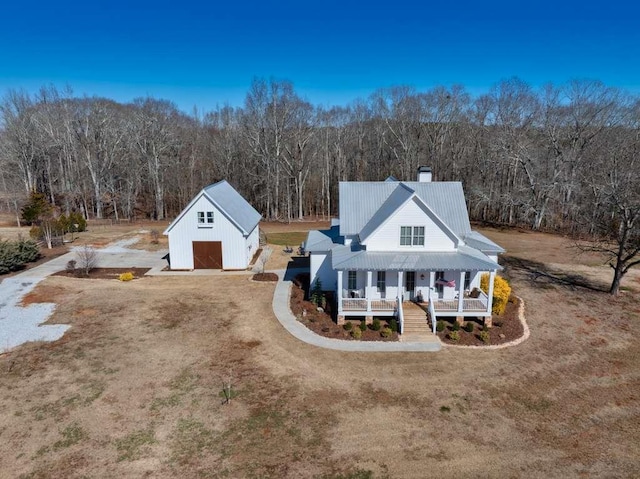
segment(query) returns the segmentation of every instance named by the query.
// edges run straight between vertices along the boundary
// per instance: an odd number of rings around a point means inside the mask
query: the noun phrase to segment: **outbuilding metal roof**
[[[483,254],[472,248],[461,246],[457,251],[447,252],[409,252],[405,253],[397,252],[370,252],[362,250],[353,250],[348,246],[339,246],[332,249],[332,268],[338,270],[357,270],[376,271],[387,270],[406,271],[435,271],[458,270],[470,270],[483,271],[502,270],[501,266],[491,260]]]
[[[197,195],[191,201],[167,228],[163,234],[167,234],[180,220],[202,194],[218,207],[222,213],[246,235],[252,232],[259,222],[261,218],[261,214],[252,207],[225,179],[206,187]]]
[[[205,194],[226,214],[228,218],[242,229],[245,234],[249,234],[254,229],[261,219],[261,215],[225,180],[219,182],[208,186],[204,188]]]
[[[382,182],[340,182],[339,186],[340,216],[340,235],[359,235],[381,208],[399,188],[412,190],[458,237],[464,238],[471,230],[461,182],[403,182],[386,181]],[[405,194],[399,189],[399,196]],[[391,206],[397,202],[386,203]]]

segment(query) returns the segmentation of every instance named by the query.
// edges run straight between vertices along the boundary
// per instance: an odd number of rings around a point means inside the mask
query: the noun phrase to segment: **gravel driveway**
[[[29,341],[53,341],[59,339],[70,326],[64,325],[41,325],[51,316],[55,309],[55,303],[38,303],[25,306],[19,305],[24,296],[34,289],[37,284],[48,276],[65,268],[68,261],[76,258],[75,249],[68,253],[12,277],[3,279],[0,285],[0,354]],[[166,261],[162,259],[166,251],[151,252],[126,248],[139,239],[132,238],[115,242],[101,249],[97,249],[98,257],[97,267],[114,268],[124,268],[133,267],[160,269],[166,265]]]

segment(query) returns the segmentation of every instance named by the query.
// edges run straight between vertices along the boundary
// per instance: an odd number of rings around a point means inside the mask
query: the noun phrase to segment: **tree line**
[[[419,165],[432,166],[435,180],[462,180],[472,220],[561,231],[598,240],[624,242],[624,251],[615,250],[617,259],[634,258],[640,220],[638,161],[640,142],[640,98],[596,81],[575,81],[536,89],[516,78],[498,82],[488,93],[473,97],[462,86],[438,87],[423,92],[404,86],[383,89],[348,105],[328,108],[312,104],[300,96],[289,81],[254,79],[241,108],[222,106],[213,111],[185,114],[169,101],[145,97],[126,104],[103,98],[74,96],[71,91],[45,87],[34,95],[11,89],[0,103],[0,189],[2,208],[17,213],[31,190],[41,192],[63,213],[79,212],[87,218],[170,218],[176,215],[202,187],[224,177],[268,219],[294,220],[311,214],[326,217],[337,213],[339,180],[378,181],[390,175],[402,180],[414,180]]]

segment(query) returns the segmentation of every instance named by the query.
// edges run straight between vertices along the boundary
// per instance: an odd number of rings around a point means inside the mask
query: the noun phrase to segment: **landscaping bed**
[[[252,276],[253,281],[270,282],[274,282],[278,281],[278,277],[277,274],[273,273],[257,273]]]
[[[318,311],[318,306],[312,302],[305,299],[308,295],[309,273],[297,275],[293,282],[294,284],[291,290],[290,309],[299,321],[309,329],[317,334],[328,338],[350,340],[373,341],[398,341],[398,333],[391,331],[387,337],[383,337],[383,330],[391,326],[390,322],[392,318],[379,319],[380,330],[373,330],[374,325],[369,325],[360,329],[361,320],[347,320],[344,326],[336,324],[332,308],[334,304],[333,292],[323,292],[325,299],[325,306],[322,311]],[[360,338],[354,338],[356,330],[360,331]],[[348,322],[352,326],[345,326]]]
[[[54,274],[54,276],[61,276],[74,278],[95,279],[118,279],[121,274],[126,273],[133,273],[133,279],[138,279],[145,275],[144,274],[150,270],[150,268],[93,268],[86,276],[83,271],[79,269],[72,271],[63,270]]]
[[[455,318],[442,318],[437,321],[442,322],[445,326],[443,330],[437,332],[439,339],[446,344],[470,346],[478,346],[497,345],[507,343],[517,339],[523,336],[524,332],[523,326],[518,316],[520,305],[520,299],[512,295],[508,302],[504,313],[500,315],[493,315],[492,321],[494,326],[483,330],[483,323],[481,319],[469,317],[457,332],[459,339],[457,340],[452,339],[455,335]],[[465,328],[468,323],[473,324],[473,329],[470,333]],[[483,340],[483,332],[486,332],[485,340]]]

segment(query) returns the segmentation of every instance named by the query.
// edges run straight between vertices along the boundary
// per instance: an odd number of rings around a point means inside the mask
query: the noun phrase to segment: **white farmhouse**
[[[416,309],[410,301],[419,303],[429,312],[434,332],[436,316],[457,317],[460,322],[466,316],[490,318],[492,309],[492,294],[495,275],[501,268],[497,262],[498,254],[504,252],[502,248],[478,232],[471,230],[461,182],[433,182],[430,168],[420,167],[417,182],[401,182],[392,177],[383,182],[341,182],[339,186],[339,217],[328,231],[310,231],[304,246],[310,254],[310,279],[312,286],[319,279],[323,290],[332,290],[336,293],[339,323],[349,316],[360,316],[369,321],[375,316],[398,316],[402,332],[405,309]],[[482,273],[490,273],[489,295],[478,290]]]
[[[261,216],[227,181],[224,180],[203,188],[167,228],[164,233],[169,238],[169,261],[171,269],[178,270],[207,269],[221,269],[230,270],[247,268],[259,245],[259,223]]]

